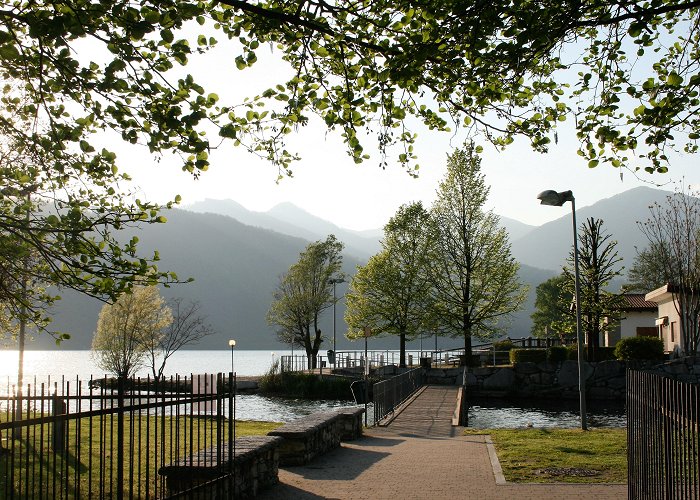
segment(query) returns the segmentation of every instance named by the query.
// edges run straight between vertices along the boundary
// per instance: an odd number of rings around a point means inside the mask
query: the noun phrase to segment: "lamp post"
[[[234,347],[236,346],[236,342],[233,338],[228,341],[228,344],[231,349],[231,372],[233,375],[234,371]]]
[[[344,278],[333,278],[329,280],[329,283],[333,285],[333,348],[334,354],[336,351],[336,300],[337,302],[336,293],[336,284],[345,282]],[[334,359],[334,369],[335,367],[335,357]]]
[[[555,206],[562,206],[565,202],[570,201],[572,206],[573,233],[574,253],[575,281],[576,323],[577,333],[577,352],[579,384],[580,414],[582,430],[587,430],[585,391],[585,383],[583,369],[583,332],[581,319],[580,296],[579,258],[578,254],[577,231],[575,200],[572,191],[557,192],[553,190],[548,190],[540,193],[537,197],[540,201],[542,205]]]

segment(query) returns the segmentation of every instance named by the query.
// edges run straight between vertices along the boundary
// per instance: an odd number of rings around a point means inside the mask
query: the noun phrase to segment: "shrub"
[[[493,342],[493,345],[496,351],[510,351],[514,346],[513,342],[509,339],[503,339],[505,340],[501,340]]]
[[[661,339],[653,337],[631,337],[622,339],[618,342],[614,350],[615,357],[620,360],[660,360],[664,358],[664,346]]]
[[[567,352],[567,359],[572,360],[577,360],[578,358],[578,354],[577,345],[576,343],[566,346]]]
[[[265,394],[273,394],[288,397],[315,399],[329,399],[352,400],[353,398],[350,388],[351,380],[343,377],[294,372],[288,372],[280,373],[278,365],[273,365],[269,371],[260,379],[259,384],[260,391]]]
[[[546,361],[547,357],[547,350],[543,349],[525,349],[515,348],[510,350],[510,360],[512,364],[523,362],[532,362],[537,363]]]
[[[564,361],[568,359],[568,350],[566,346],[552,346],[547,349],[547,359],[549,362],[556,363]]]
[[[612,360],[617,359],[615,353],[615,347],[599,347],[596,351],[596,361],[601,361]]]

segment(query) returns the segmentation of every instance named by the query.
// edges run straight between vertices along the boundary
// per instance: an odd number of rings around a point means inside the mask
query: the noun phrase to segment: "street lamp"
[[[234,347],[236,346],[236,342],[233,338],[228,341],[228,345],[230,346],[231,350],[231,372],[233,375],[234,371]]]
[[[329,283],[333,285],[333,344],[333,348],[334,354],[336,351],[336,300],[337,302],[336,293],[336,284],[345,282],[344,278],[333,278],[329,280]],[[334,369],[335,367],[335,356],[334,358]]]
[[[585,383],[583,369],[583,333],[581,319],[579,262],[577,238],[577,229],[575,203],[575,199],[571,190],[561,192],[557,192],[553,190],[548,190],[540,193],[537,197],[540,201],[542,205],[555,206],[562,206],[565,202],[570,201],[572,205],[574,256],[575,278],[576,327],[577,329],[577,349],[578,367],[580,408],[581,426],[582,430],[587,430],[585,391]]]

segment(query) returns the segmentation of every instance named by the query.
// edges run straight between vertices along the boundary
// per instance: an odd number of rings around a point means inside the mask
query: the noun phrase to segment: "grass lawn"
[[[626,441],[626,429],[597,429],[585,431],[578,429],[530,429],[467,429],[464,433],[474,435],[487,434],[491,436],[506,480],[512,482],[620,483],[627,481]]]
[[[10,432],[2,431],[3,444],[7,451],[0,455],[0,497],[32,498],[40,492],[48,498],[110,497],[116,489],[116,417],[71,420],[66,433],[66,452],[53,453],[51,434],[52,425],[30,425],[23,428],[22,437],[13,439]],[[125,453],[124,468],[125,480],[135,497],[162,494],[163,481],[157,472],[161,466],[198,450],[215,446],[218,438],[218,422],[214,419],[182,417],[125,416]],[[236,437],[266,434],[282,423],[238,420],[236,424]],[[228,424],[224,423],[222,440],[227,440]]]

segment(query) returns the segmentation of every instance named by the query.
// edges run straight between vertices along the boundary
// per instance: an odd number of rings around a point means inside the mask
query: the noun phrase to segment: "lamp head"
[[[557,206],[562,206],[565,202],[575,200],[572,191],[570,190],[562,192],[557,192],[553,190],[546,190],[537,195],[537,199],[539,199],[542,205]]]
[[[234,346],[235,348],[236,343],[237,342],[233,339],[230,339],[228,342],[229,347],[233,348]]]

